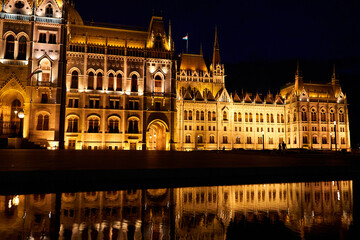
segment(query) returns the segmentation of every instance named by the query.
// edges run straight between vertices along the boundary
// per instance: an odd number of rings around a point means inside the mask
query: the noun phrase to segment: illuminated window
[[[226,121],[228,120],[227,113],[227,111],[223,111],[223,120]]]
[[[303,121],[307,121],[307,116],[306,109],[302,109],[301,116],[301,120]]]
[[[42,61],[41,59],[40,66],[42,71],[41,78],[41,82],[50,82],[51,78],[50,80],[51,70],[51,64],[49,60],[45,58]]]
[[[315,109],[312,109],[311,112],[311,121],[317,121],[317,118],[316,114]]]
[[[188,118],[187,111],[185,109],[184,114],[184,120],[187,120]]]
[[[238,122],[242,122],[242,116],[240,112],[238,114]]]
[[[199,111],[196,111],[196,120],[200,120],[200,115]]]
[[[185,142],[187,143],[191,143],[191,138],[190,140],[191,136],[190,135],[186,135]]]
[[[234,122],[238,121],[237,120],[237,113],[235,111],[234,116]]]
[[[163,92],[162,89],[162,79],[158,74],[155,78],[154,83],[154,92],[159,93]]]
[[[223,136],[223,143],[226,144],[228,143],[228,139],[227,136]]]
[[[345,122],[345,119],[343,110],[340,110],[339,113],[339,121],[341,122]]]
[[[210,136],[209,144],[210,143],[215,143],[214,136]]]

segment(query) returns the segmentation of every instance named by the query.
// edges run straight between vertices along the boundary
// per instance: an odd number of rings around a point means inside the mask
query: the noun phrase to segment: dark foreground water
[[[15,195],[0,196],[0,239],[53,239],[58,237],[65,240],[116,240],[147,239],[151,240],[162,239],[353,239],[351,232],[353,221],[353,181],[327,181],[325,182],[314,182],[244,185],[151,189],[134,189],[128,190],[47,194]]]

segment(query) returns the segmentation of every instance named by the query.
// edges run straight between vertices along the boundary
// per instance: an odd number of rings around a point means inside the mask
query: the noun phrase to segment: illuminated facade
[[[175,57],[170,25],[166,32],[162,17],[153,16],[147,29],[131,27],[109,26],[93,23],[85,24],[79,14],[73,7],[58,0],[30,2],[17,0],[3,1],[0,31],[2,35],[0,53],[0,70],[4,73],[0,77],[0,136],[9,137],[20,131],[21,120],[15,112],[24,111],[23,136],[34,143],[56,148],[64,135],[65,149],[158,150],[276,149],[284,142],[288,148],[305,148],[329,150],[342,149],[350,150],[349,124],[346,98],[334,73],[330,83],[315,84],[304,83],[298,69],[293,84],[286,85],[277,96],[269,93],[265,96],[246,93],[228,93],[225,86],[225,69],[220,60],[219,42],[216,33],[211,66],[206,65],[202,54],[182,54],[180,58]],[[66,98],[62,109],[61,100],[62,89],[66,89]],[[29,75],[40,68],[42,73]]]

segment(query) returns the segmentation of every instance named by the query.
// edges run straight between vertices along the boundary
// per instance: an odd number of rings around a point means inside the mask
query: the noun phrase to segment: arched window
[[[48,17],[53,17],[53,9],[51,4],[48,4],[45,9],[45,16]]]
[[[184,120],[187,120],[188,119],[188,115],[186,109],[184,112]]]
[[[297,121],[297,113],[295,109],[293,116],[293,121]]]
[[[280,123],[280,114],[277,114],[277,123]]]
[[[306,109],[302,109],[301,116],[301,120],[303,121],[307,121],[307,116]]]
[[[26,54],[27,44],[27,40],[25,36],[22,36],[19,40],[19,44],[18,55],[17,59],[22,60],[26,60]]]
[[[228,120],[227,113],[227,111],[223,111],[223,120],[226,121]]]
[[[269,114],[266,114],[268,124],[270,122],[270,118]]]
[[[212,116],[212,120],[215,121],[216,121],[216,115],[215,111],[213,111]]]
[[[260,114],[256,113],[256,122],[259,122],[259,115]]]
[[[253,120],[252,113],[249,113],[249,121],[252,122],[253,122]]]
[[[45,115],[39,114],[38,117],[37,125],[36,129],[39,130],[49,130],[49,115]]]
[[[121,91],[122,89],[122,75],[120,74],[118,74],[116,80],[116,91]]]
[[[248,114],[246,111],[245,116],[245,122],[248,122],[249,121]]]
[[[281,123],[284,123],[285,122],[284,115],[285,114],[281,114]]]
[[[128,133],[139,133],[138,122],[138,120],[134,119],[130,120],[128,122]]]
[[[99,133],[99,119],[96,117],[92,117],[88,119],[88,133]]]
[[[238,114],[238,121],[241,122],[242,122],[242,116],[240,112]]]
[[[264,121],[263,116],[262,112],[261,114],[260,112],[260,122],[263,122]]]
[[[208,112],[208,121],[212,121],[211,116],[211,112],[209,110]]]
[[[102,90],[103,88],[102,82],[104,81],[102,81],[103,77],[102,73],[99,72],[97,75],[97,80],[96,78],[97,82],[97,86],[96,89],[98,90]]]
[[[109,119],[108,127],[109,131],[109,133],[119,133],[119,119],[115,118],[110,118],[112,119]]]
[[[199,111],[196,111],[196,120],[200,120],[200,115]]]
[[[204,111],[201,111],[201,121],[204,121]]]
[[[70,88],[74,89],[78,89],[78,73],[77,71],[73,71],[71,77],[71,84]]]
[[[311,112],[311,121],[317,121],[317,119],[315,109],[312,109]]]
[[[6,38],[6,42],[5,57],[7,59],[14,59],[14,36],[10,35]]]
[[[330,121],[333,122],[335,121],[335,114],[333,109],[331,109],[330,112]]]
[[[237,113],[235,111],[234,116],[234,122],[238,121],[237,120]]]
[[[270,114],[271,118],[271,123],[274,123],[274,115],[272,114]]]
[[[131,92],[138,92],[138,80],[137,75],[133,74],[131,78]]]
[[[192,111],[190,109],[189,113],[188,120],[192,120]]]
[[[94,73],[92,72],[91,71],[88,75],[88,89],[94,89]]]
[[[68,125],[67,132],[78,132],[78,118],[76,117],[71,117],[69,118],[68,119]]]
[[[154,87],[154,92],[161,93],[159,92],[163,92],[162,89],[162,79],[158,74],[155,78]]]
[[[303,137],[303,144],[308,144],[308,137],[309,136],[305,135]]]
[[[158,49],[162,49],[163,46],[161,36],[157,35],[159,36],[156,36],[154,44],[154,48]]]
[[[321,114],[320,112],[321,118],[321,120],[322,122],[326,122],[326,114],[324,109],[321,109]]]
[[[339,121],[341,122],[345,122],[345,119],[343,110],[340,110],[339,113]]]
[[[50,82],[51,80],[51,64],[49,60],[45,58],[42,61],[41,59],[40,66],[42,71],[41,78],[41,82]]]
[[[111,72],[108,77],[108,90],[112,90],[110,91],[114,90],[114,76]]]

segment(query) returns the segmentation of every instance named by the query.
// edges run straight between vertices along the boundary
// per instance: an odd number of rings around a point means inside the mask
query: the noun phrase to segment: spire
[[[171,20],[169,20],[169,24],[168,39],[169,49],[171,52],[172,49],[172,45],[171,47],[172,43],[171,30]]]
[[[220,64],[220,52],[217,33],[217,28],[215,25],[215,39],[214,44],[213,57],[213,61],[212,63],[214,71],[216,69],[216,65],[219,64]]]
[[[200,42],[200,55],[204,55],[203,54],[202,44]]]
[[[336,78],[335,64],[333,64],[333,69],[332,80],[335,80]]]
[[[295,90],[296,94],[300,94],[301,91],[303,87],[303,79],[300,69],[299,59],[297,62],[297,69],[295,75]]]

